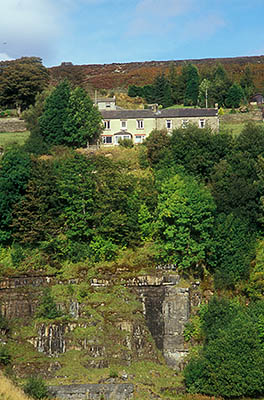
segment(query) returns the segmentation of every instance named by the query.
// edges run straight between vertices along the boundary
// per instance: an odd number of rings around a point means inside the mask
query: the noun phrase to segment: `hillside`
[[[221,63],[226,70],[231,79],[239,81],[244,68],[248,65],[252,67],[254,78],[254,82],[259,91],[264,91],[264,55],[259,56],[226,58],[214,58],[190,60],[151,61],[145,62],[118,63],[106,64],[71,65],[70,63],[63,63],[59,66],[53,67],[49,69],[51,76],[51,80],[54,84],[59,80],[66,77],[77,84],[81,84],[90,89],[123,89],[133,84],[138,85],[143,85],[152,83],[156,75],[162,72],[167,73],[170,66],[173,62],[178,73],[179,73],[183,64],[187,62],[194,64],[198,67],[200,73],[204,74],[212,69],[216,64]]]
[[[13,385],[11,381],[4,376],[0,370],[0,396],[1,400],[30,400],[30,398],[24,394],[21,390]]]

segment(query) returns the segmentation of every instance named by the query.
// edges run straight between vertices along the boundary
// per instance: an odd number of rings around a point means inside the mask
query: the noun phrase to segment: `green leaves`
[[[248,308],[241,306],[233,301],[217,298],[213,298],[209,303],[205,312],[201,315],[203,328],[206,336],[206,341],[202,350],[198,356],[192,357],[184,372],[187,390],[192,393],[200,393],[228,398],[243,396],[250,396],[255,397],[264,393],[264,369],[263,365],[264,349],[262,340],[263,336],[263,319],[264,311],[263,302],[260,302]]]
[[[194,179],[184,178],[177,174],[162,185],[161,191],[156,212],[157,217],[155,225],[156,236],[160,246],[161,258],[163,262],[176,264],[181,269],[187,269],[201,265],[205,260],[212,246],[212,237],[211,235],[214,219],[213,215],[215,208],[214,202],[208,190],[199,185]]]
[[[101,115],[97,108],[93,104],[90,98],[84,89],[78,87],[71,91],[68,81],[63,81],[57,86],[46,100],[44,111],[39,120],[40,132],[45,142],[51,145],[60,145],[64,144],[76,147],[82,147],[86,146],[88,142],[93,143],[99,138],[103,128]]]

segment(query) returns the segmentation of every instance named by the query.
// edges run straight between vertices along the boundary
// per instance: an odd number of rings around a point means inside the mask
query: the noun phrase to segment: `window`
[[[102,143],[105,144],[112,144],[112,136],[102,136]]]
[[[168,129],[172,129],[172,120],[166,120],[166,128]]]
[[[188,125],[189,121],[187,120],[182,120],[182,128],[186,128]]]
[[[143,142],[145,138],[145,135],[136,135],[135,138],[135,144],[138,144]]]
[[[131,136],[129,135],[115,135],[114,138],[114,143],[117,145],[119,142],[119,140],[130,139],[131,139]]]
[[[111,106],[110,102],[106,102],[106,108],[110,108]]]
[[[199,127],[201,128],[205,128],[205,120],[204,119],[200,119],[199,122]]]
[[[126,130],[127,128],[127,121],[126,120],[122,120],[121,123],[121,128],[122,130]]]
[[[142,120],[137,120],[137,129],[144,129],[144,121]]]
[[[110,129],[110,120],[104,120],[104,129]]]

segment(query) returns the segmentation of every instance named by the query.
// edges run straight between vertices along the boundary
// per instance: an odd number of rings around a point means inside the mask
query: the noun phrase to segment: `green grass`
[[[4,147],[4,148],[8,146],[9,145],[14,144],[23,145],[28,138],[30,133],[29,131],[26,131],[22,132],[0,132],[0,146]]]
[[[165,108],[167,109],[171,109],[186,108],[195,108],[195,106],[184,106],[183,104],[179,105],[180,104],[176,104],[174,105],[173,105],[169,107]]]
[[[220,131],[223,132],[221,131],[227,132],[233,135],[234,137],[239,135],[242,131],[244,127],[244,125],[248,122],[232,123],[224,122],[220,122]],[[262,122],[258,122],[256,123],[263,124],[263,122]]]

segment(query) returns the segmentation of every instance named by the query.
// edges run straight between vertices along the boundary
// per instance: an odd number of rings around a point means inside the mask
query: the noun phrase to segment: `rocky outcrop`
[[[50,395],[55,397],[59,399],[68,400],[81,400],[85,399],[98,400],[104,399],[105,400],[128,400],[132,398],[134,392],[134,388],[133,384],[121,383],[123,384],[87,384],[79,385],[75,384],[73,385],[51,386],[49,388]]]
[[[136,321],[122,320],[114,322],[116,329],[122,333],[120,341],[120,349],[122,346],[122,353],[118,348],[117,353],[111,352],[111,357],[118,357],[128,363],[134,358],[142,359],[153,352],[152,346],[147,339],[148,329],[151,334],[158,349],[162,352],[167,364],[176,369],[180,368],[187,351],[184,341],[183,333],[185,325],[188,321],[192,304],[197,306],[200,300],[198,288],[199,282],[191,288],[181,287],[179,275],[167,272],[156,276],[144,276],[126,280],[121,283],[135,293],[142,304],[142,309],[145,319],[145,325]],[[75,339],[73,333],[76,328],[86,329],[97,324],[93,321],[85,318],[82,312],[82,305],[72,298],[67,306],[67,313],[70,317],[70,321],[59,321],[48,324],[42,323],[37,327],[38,335],[28,339],[38,351],[51,356],[57,356],[69,350],[85,350],[87,355],[86,368],[92,368],[107,367],[109,356],[107,345],[97,343],[96,338]],[[43,287],[62,282],[55,282],[53,277],[21,277],[0,280],[0,302],[2,314],[8,318],[20,318],[25,321],[34,315]],[[110,286],[110,282],[105,280],[92,280],[93,290],[98,290],[102,287]],[[60,303],[59,307],[66,307]]]

